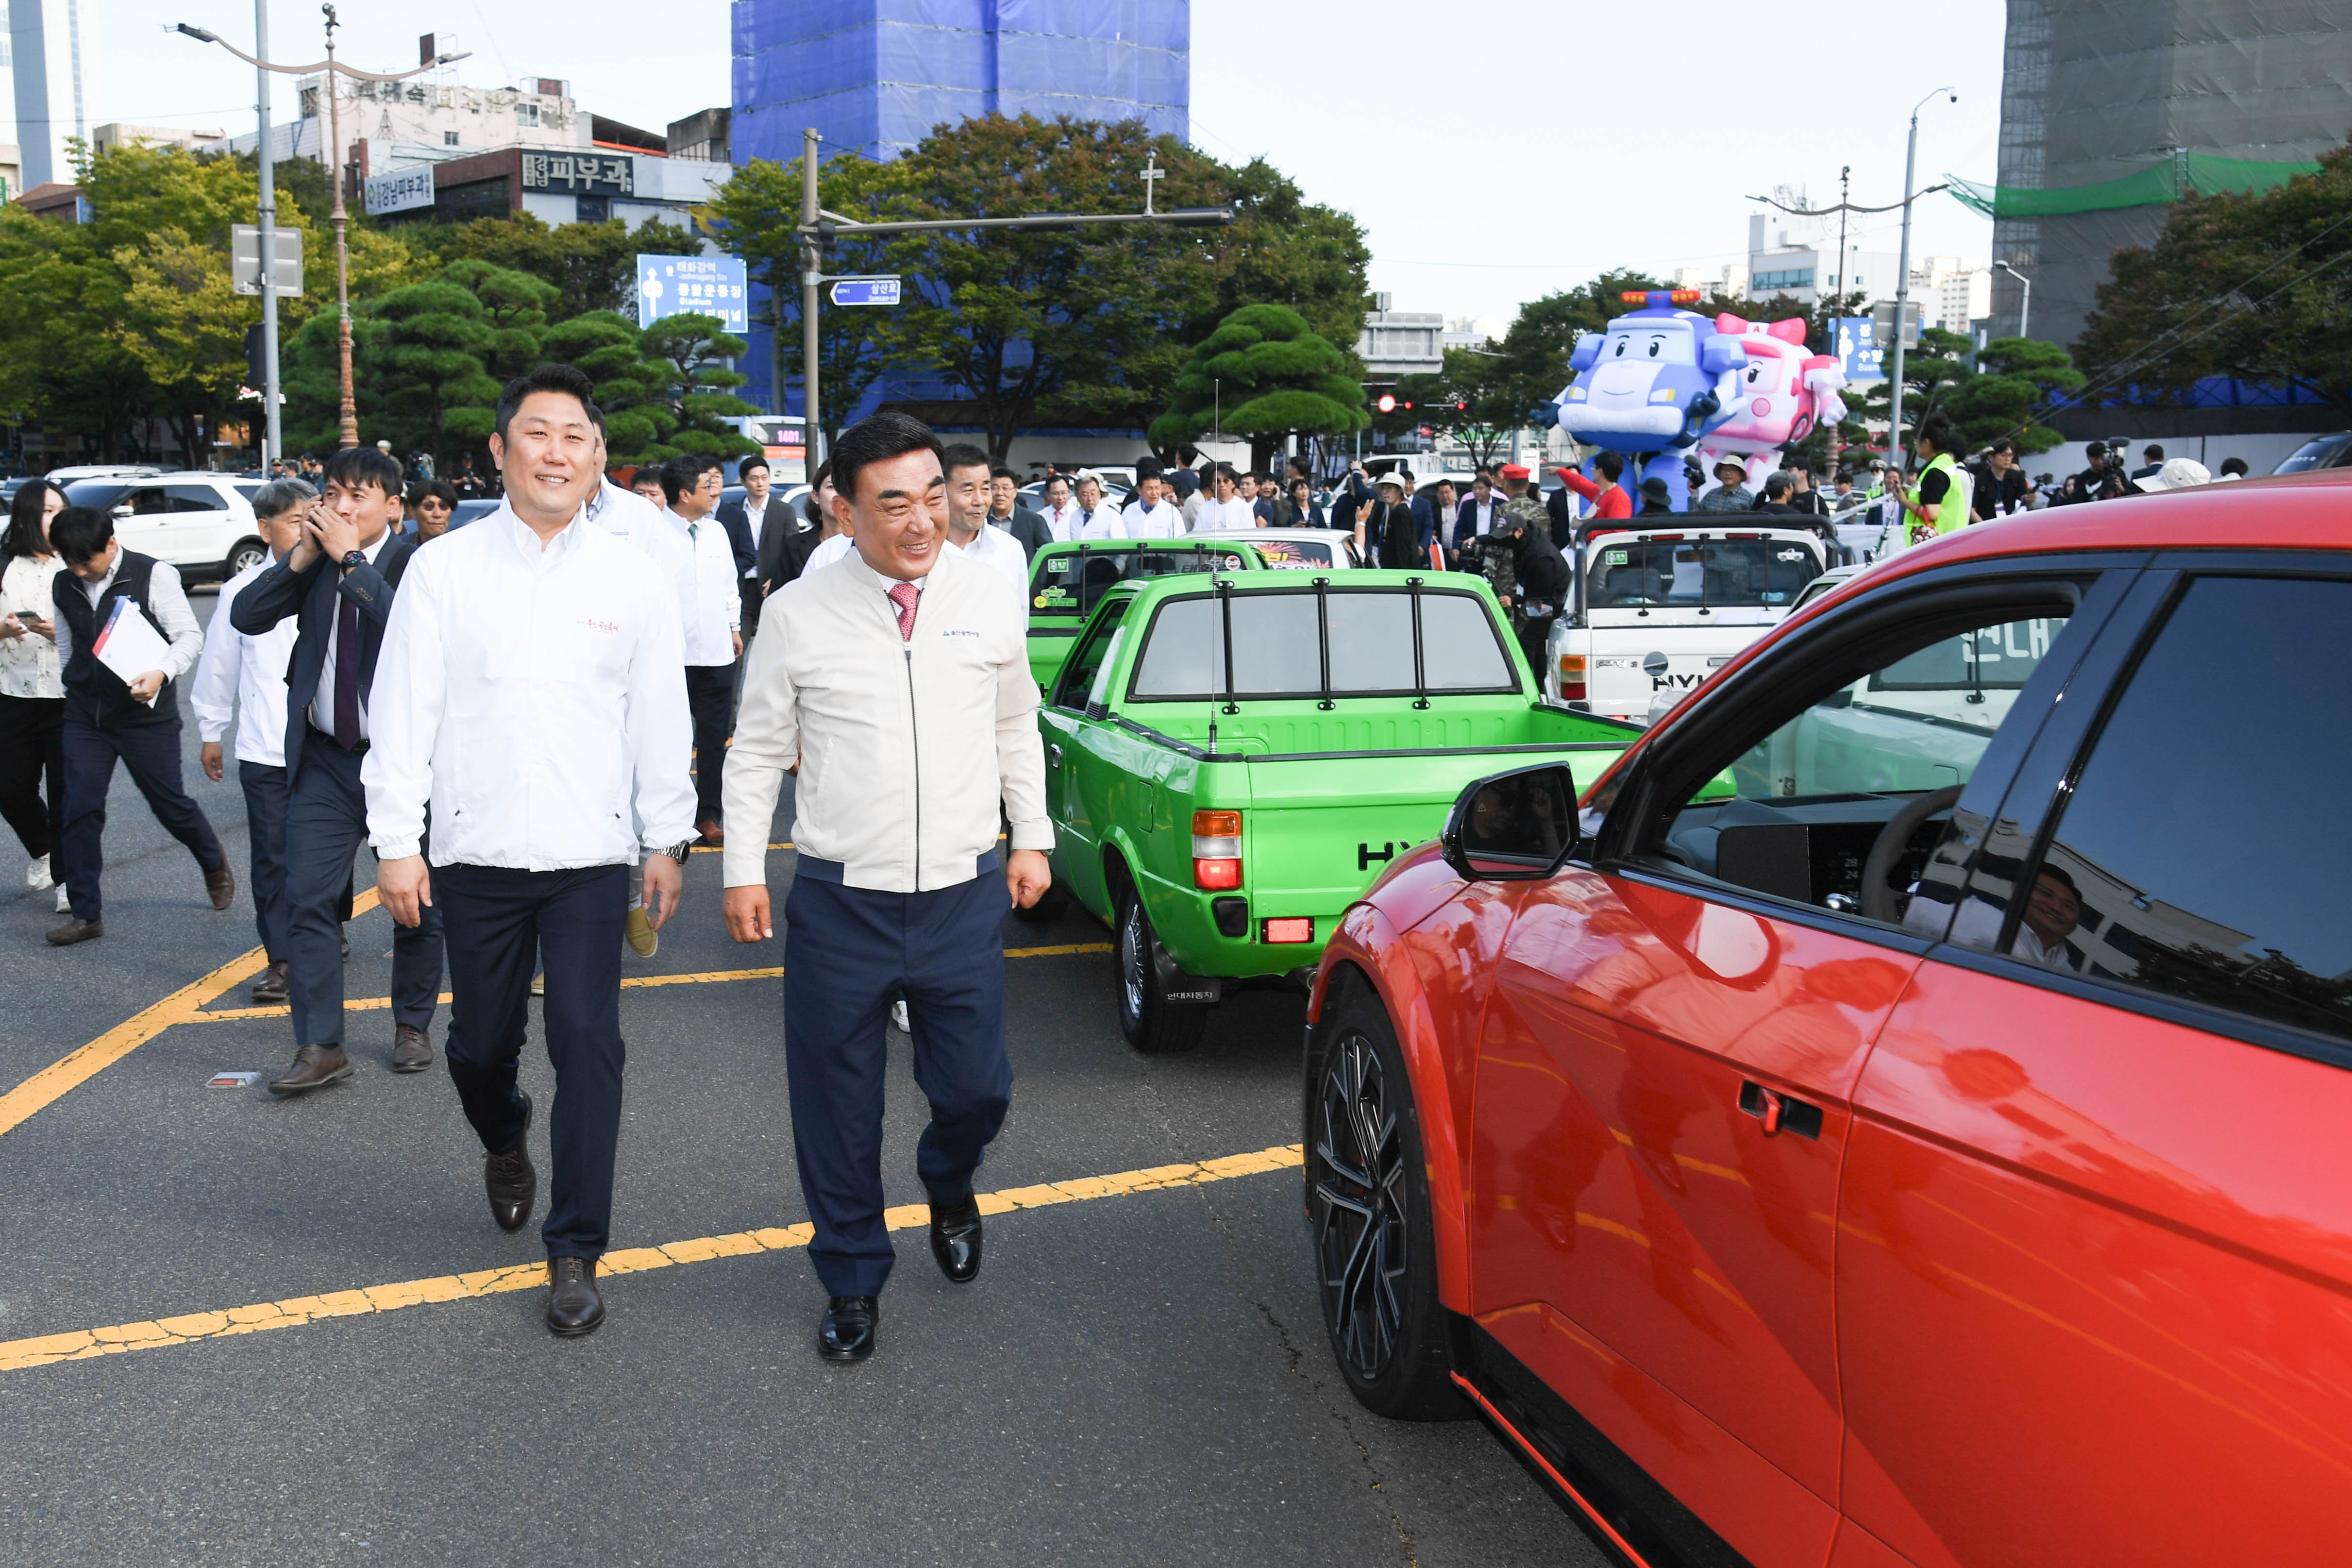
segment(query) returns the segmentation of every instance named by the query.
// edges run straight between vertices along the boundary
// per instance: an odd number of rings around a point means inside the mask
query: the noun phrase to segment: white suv
[[[187,581],[227,578],[267,557],[267,549],[258,534],[251,500],[265,482],[257,479],[197,471],[138,476],[81,479],[64,487],[68,505],[96,507],[112,513],[117,539],[125,547],[174,565]]]

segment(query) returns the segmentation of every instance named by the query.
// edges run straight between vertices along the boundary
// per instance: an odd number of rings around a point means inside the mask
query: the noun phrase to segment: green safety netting
[[[2114,180],[2052,189],[2007,188],[1946,174],[1953,196],[1973,210],[1993,218],[2029,218],[2172,203],[2192,190],[2200,195],[2237,194],[2264,191],[2284,184],[2294,175],[2315,173],[2321,167],[2316,162],[2273,162],[2233,159],[2186,151]]]

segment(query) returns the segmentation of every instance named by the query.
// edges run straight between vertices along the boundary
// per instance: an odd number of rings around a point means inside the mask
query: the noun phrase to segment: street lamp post
[[[1996,260],[1994,266],[2008,273],[2021,283],[2022,289],[2019,330],[2020,338],[2027,337],[2030,313],[2031,280],[2017,270],[2005,260]]]
[[[276,205],[268,71],[257,68],[257,89],[258,190],[257,219],[258,228],[265,384],[263,387],[264,429],[261,471],[268,479],[273,462],[282,456],[278,303],[275,260]],[[268,0],[255,0],[257,55],[268,58]]]
[[[262,72],[299,75],[325,74],[331,124],[330,161],[334,194],[331,220],[334,230],[338,275],[341,447],[358,446],[353,385],[351,325],[348,293],[347,212],[344,200],[342,158],[334,78],[339,75],[364,80],[394,83],[468,57],[467,52],[437,56],[415,69],[397,73],[365,72],[339,63],[334,57],[335,6],[324,4],[328,52],[326,60],[300,66],[276,65],[266,58],[266,0],[257,0],[257,44],[265,55],[249,55],[207,30],[183,22],[174,30],[197,41],[216,44]],[[265,336],[272,387],[265,390],[270,445],[277,445],[278,417],[274,395],[276,368],[273,226],[275,210],[273,169],[268,143],[267,89],[264,86],[261,128],[259,219]]]
[[[1947,95],[1950,101],[1957,102],[1957,92],[1948,85],[1933,90],[1916,104],[1911,113],[1907,145],[1894,335],[1889,382],[1890,396],[1889,463],[1898,463],[1904,423],[1903,393],[1912,213],[1919,110],[1938,94]]]

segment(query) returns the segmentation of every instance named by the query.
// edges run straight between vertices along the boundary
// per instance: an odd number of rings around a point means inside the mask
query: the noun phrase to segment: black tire
[[[1131,884],[1121,878],[1117,889],[1114,923],[1114,987],[1121,1030],[1131,1047],[1148,1055],[1171,1054],[1192,1049],[1202,1037],[1211,1007],[1205,1005],[1172,1005],[1167,1001],[1158,971],[1159,946],[1148,915]]]
[[[1072,901],[1072,896],[1058,863],[1052,863],[1052,880],[1048,888],[1034,906],[1024,908],[1015,905],[1013,911],[1016,918],[1026,922],[1044,923],[1058,920],[1066,913]]]
[[[223,563],[221,580],[226,583],[242,572],[267,560],[269,553],[268,546],[259,538],[241,539],[231,550]]]
[[[1461,1419],[1475,1413],[1451,1380],[1423,1148],[1410,1079],[1390,1021],[1377,996],[1360,983],[1345,986],[1309,1059],[1306,1095],[1305,1176],[1319,1306],[1336,1363],[1356,1401],[1378,1415],[1399,1420]]]

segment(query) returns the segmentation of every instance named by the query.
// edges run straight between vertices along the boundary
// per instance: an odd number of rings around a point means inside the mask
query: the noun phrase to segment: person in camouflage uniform
[[[1463,553],[1465,568],[1485,575],[1509,617],[1511,629],[1533,666],[1540,667],[1546,637],[1568,589],[1567,564],[1549,539],[1549,517],[1541,500],[1532,492],[1529,470],[1518,465],[1507,465],[1500,471],[1510,493],[1489,535],[1469,541]],[[1543,613],[1529,616],[1530,603]]]

